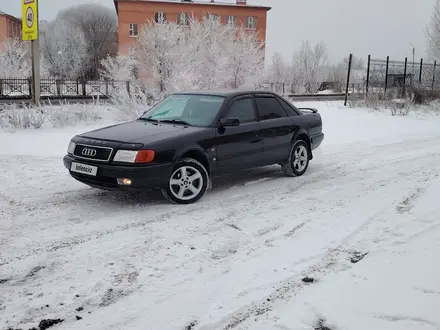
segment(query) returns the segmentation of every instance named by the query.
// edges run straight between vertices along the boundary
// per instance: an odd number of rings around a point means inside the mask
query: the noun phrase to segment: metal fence
[[[436,61],[429,63],[424,62],[422,58],[420,61],[409,61],[406,57],[403,61],[393,60],[388,57],[385,59],[372,59],[370,55],[367,62],[367,70],[368,74],[367,85],[367,92],[372,93],[386,93],[391,90],[401,93],[403,98],[411,88],[416,86],[420,88],[435,90],[440,88],[440,74]]]
[[[372,58],[369,54],[365,64],[361,67],[352,68],[353,55],[350,54],[344,78],[339,77],[339,81],[330,81],[321,75],[323,80],[312,84],[319,87],[314,88],[306,94],[289,93],[293,89],[287,83],[266,81],[259,87],[264,90],[271,91],[297,99],[318,99],[326,100],[356,98],[360,98],[370,94],[390,94],[401,97],[406,97],[413,87],[440,91],[440,69],[436,62],[428,63],[422,59],[418,61],[398,60],[387,57],[383,59]],[[94,98],[109,99],[115,92],[126,89],[129,93],[141,87],[134,82],[126,81],[96,80],[79,80],[75,81],[55,79],[41,79],[41,99],[90,99]],[[23,79],[0,79],[0,100],[26,100],[32,98],[31,78]]]
[[[125,89],[129,92],[134,87],[131,82],[127,81],[93,80],[84,81],[77,80],[77,81],[53,79],[41,79],[41,97],[51,99],[75,99],[100,98],[105,99],[110,97],[113,93],[122,89]],[[0,79],[0,100],[9,100],[20,99],[24,100],[32,98],[32,83],[30,78],[26,79]]]

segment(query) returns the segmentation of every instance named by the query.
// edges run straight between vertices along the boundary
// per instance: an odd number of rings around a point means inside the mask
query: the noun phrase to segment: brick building
[[[266,34],[267,12],[272,8],[263,6],[249,5],[246,0],[238,0],[234,3],[221,3],[214,0],[209,1],[175,0],[114,0],[115,5],[118,16],[118,46],[119,52],[126,53],[139,34],[141,27],[149,20],[159,23],[166,22],[175,22],[180,25],[188,25],[189,17],[193,15],[199,19],[203,17],[214,18],[219,18],[225,24],[232,26],[242,26],[248,30],[256,31],[260,40],[266,41]]]
[[[21,40],[21,34],[22,24],[21,20],[17,18],[0,11],[0,47],[2,47],[3,42],[7,39],[13,37],[20,38]]]

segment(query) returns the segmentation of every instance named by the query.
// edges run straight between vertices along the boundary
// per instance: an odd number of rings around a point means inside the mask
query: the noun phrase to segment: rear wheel
[[[294,142],[294,143],[291,149],[288,159],[286,163],[282,165],[282,169],[285,174],[292,177],[297,176],[302,176],[307,170],[309,163],[310,159],[310,155],[308,146],[306,142],[302,140],[298,140]]]
[[[207,170],[201,163],[194,159],[186,158],[177,163],[169,179],[167,188],[163,190],[165,197],[173,203],[182,204],[191,204],[201,199],[208,189],[209,177]]]

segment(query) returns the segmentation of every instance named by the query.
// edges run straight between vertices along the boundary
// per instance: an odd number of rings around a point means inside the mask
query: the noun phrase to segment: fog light
[[[117,182],[119,185],[124,185],[128,186],[132,184],[132,180],[127,178],[119,178],[118,177]]]

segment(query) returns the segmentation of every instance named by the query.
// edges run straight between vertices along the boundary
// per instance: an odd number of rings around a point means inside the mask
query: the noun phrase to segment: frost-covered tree
[[[84,34],[81,29],[67,21],[64,21],[59,18],[50,23],[47,30],[44,34],[41,41],[42,61],[50,76],[63,79],[77,79],[82,76],[85,72],[84,64],[87,60],[87,45]]]
[[[132,52],[128,54],[120,54],[116,56],[109,56],[101,61],[102,68],[100,71],[101,75],[104,79],[120,81],[131,81],[136,79],[136,75],[137,67],[138,62],[136,61]]]
[[[440,59],[440,0],[437,0],[435,4],[432,12],[430,24],[427,27],[426,31],[426,35],[428,43],[428,48],[429,54],[432,58],[436,59]]]
[[[100,61],[110,55],[115,55],[117,50],[117,16],[114,10],[107,7],[96,4],[81,4],[69,8],[60,12],[56,19],[69,23],[82,31],[87,45],[87,50],[88,58],[83,64],[88,74],[92,78],[96,76],[100,68]]]
[[[30,49],[29,44],[26,43],[17,38],[10,38],[5,40],[2,46],[0,52],[0,78],[28,78],[31,74],[31,66]]]
[[[326,64],[328,59],[326,45],[322,41],[312,46],[309,41],[303,41],[299,51],[294,54],[293,60],[293,64],[297,71],[300,77],[300,80],[304,85],[306,93],[314,93],[317,89],[324,78],[323,75],[322,69]]]
[[[294,52],[292,55],[290,63],[286,61],[280,53],[275,53],[272,58],[272,62],[270,66],[268,75],[273,82],[282,82],[285,84],[286,90],[292,93],[315,93],[320,84],[323,80],[325,76],[327,61],[327,53],[326,46],[322,41],[312,46],[309,41],[303,41],[299,50]]]
[[[134,53],[141,76],[141,80],[152,90],[163,93],[181,89],[196,88],[217,88],[224,87],[237,88],[247,86],[258,86],[258,81],[263,80],[264,61],[262,45],[255,34],[246,31],[240,28],[232,29],[222,24],[217,20],[204,19],[199,21],[191,18],[187,26],[183,27],[175,23],[160,24],[153,22],[148,22],[141,30],[136,44],[134,48]]]

